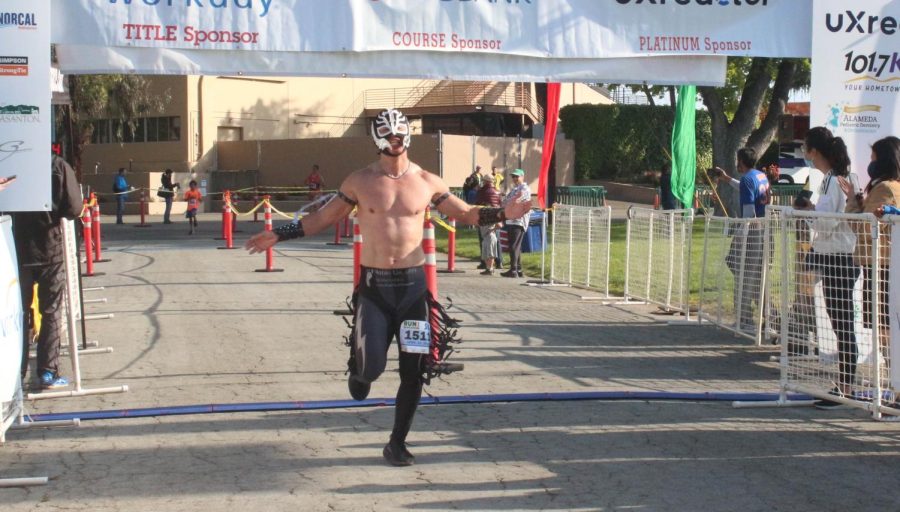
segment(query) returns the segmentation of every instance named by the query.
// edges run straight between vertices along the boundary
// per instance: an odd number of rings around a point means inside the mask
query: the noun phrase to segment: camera
[[[724,171],[718,168],[710,168],[706,170],[707,175],[712,179],[717,179],[721,178],[724,174]]]
[[[801,190],[795,197],[793,203],[794,207],[799,208],[807,208],[811,206],[812,191],[808,190]]]

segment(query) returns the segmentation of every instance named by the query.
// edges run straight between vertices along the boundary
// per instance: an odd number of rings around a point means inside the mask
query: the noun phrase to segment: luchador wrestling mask
[[[387,151],[391,146],[389,140],[390,136],[396,136],[402,139],[404,149],[408,149],[411,140],[409,121],[403,113],[396,109],[387,109],[377,115],[371,125],[371,133],[376,146],[382,151]]]

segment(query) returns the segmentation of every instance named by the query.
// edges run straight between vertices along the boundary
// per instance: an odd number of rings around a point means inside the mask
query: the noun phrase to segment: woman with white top
[[[839,381],[830,394],[850,397],[855,377],[858,353],[857,341],[855,336],[853,295],[855,284],[862,270],[854,260],[854,250],[856,246],[856,234],[847,221],[828,217],[816,218],[813,227],[812,248],[806,259],[807,265],[821,275],[826,308],[833,330],[838,341]],[[841,178],[851,183],[859,183],[850,173],[850,161],[845,143],[841,138],[833,136],[827,128],[817,127],[810,130],[806,136],[804,150],[808,160],[825,174],[820,187],[818,200],[814,206],[810,204],[809,208],[822,213],[844,213],[848,198],[840,183]],[[815,405],[820,408],[832,408],[841,404],[828,400],[819,400]]]

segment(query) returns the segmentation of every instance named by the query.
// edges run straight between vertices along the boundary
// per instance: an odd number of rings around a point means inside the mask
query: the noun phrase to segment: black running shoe
[[[822,399],[815,401],[814,405],[817,409],[824,410],[834,410],[850,408],[850,406],[844,403],[831,400],[827,399]],[[836,388],[829,392],[829,395],[842,397],[844,395]]]
[[[415,458],[406,448],[404,444],[400,443],[389,442],[383,449],[383,456],[391,465],[399,467],[410,466],[415,463]]]
[[[363,381],[351,374],[348,379],[348,388],[351,396],[354,400],[361,401],[366,399],[370,391],[371,384]]]

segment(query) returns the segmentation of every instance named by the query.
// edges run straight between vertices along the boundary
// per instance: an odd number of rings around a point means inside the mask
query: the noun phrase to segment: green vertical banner
[[[672,163],[671,182],[673,195],[680,201],[684,208],[692,208],[694,200],[697,161],[696,142],[696,100],[697,90],[696,86],[680,86],[677,100],[676,111],[671,143],[672,153]]]

